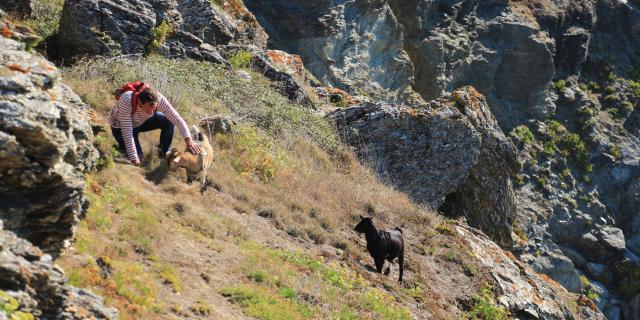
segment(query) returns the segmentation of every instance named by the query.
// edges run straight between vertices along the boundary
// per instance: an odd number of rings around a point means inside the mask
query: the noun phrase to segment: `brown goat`
[[[204,190],[206,186],[206,172],[213,162],[213,150],[206,135],[200,132],[196,126],[194,125],[192,129],[192,134],[196,142],[200,145],[202,150],[200,154],[193,154],[187,150],[183,151],[178,151],[175,147],[170,151],[166,158],[169,170],[174,171],[180,168],[185,168],[189,181],[192,181],[197,175],[201,173],[201,190]]]

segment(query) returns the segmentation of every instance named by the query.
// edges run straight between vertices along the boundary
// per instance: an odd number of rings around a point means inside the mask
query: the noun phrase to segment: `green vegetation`
[[[565,193],[562,198],[564,202],[569,203],[572,207],[576,208],[577,207],[577,203],[570,195],[566,194]]]
[[[628,261],[624,261],[617,265],[614,270],[617,274],[621,276],[623,280],[618,283],[618,289],[624,299],[627,300],[631,299],[639,293],[640,293],[640,268],[636,266],[632,263]]]
[[[262,319],[293,319],[322,318],[338,318],[347,314],[355,319],[368,315],[380,319],[411,319],[410,314],[407,309],[397,306],[396,299],[387,292],[377,288],[373,288],[369,282],[348,268],[334,262],[327,263],[321,258],[315,258],[303,252],[269,248],[253,242],[246,242],[243,246],[243,255],[245,259],[243,270],[252,282],[225,288],[220,292],[232,302],[241,306],[246,314]],[[300,297],[311,295],[307,290],[313,286],[314,299],[324,307],[320,308],[315,304],[310,304]],[[300,282],[295,280],[305,274],[307,285],[301,286]],[[406,292],[415,296],[416,291]]]
[[[564,80],[559,80],[553,83],[553,87],[557,90],[561,90],[565,88],[566,86],[566,81]]]
[[[272,319],[297,319],[312,318],[313,312],[306,307],[298,304],[285,297],[274,294],[263,288],[247,286],[236,286],[238,287],[224,289],[221,294],[229,298],[231,302],[238,304],[243,307],[244,311],[248,315],[267,320]]]
[[[595,292],[588,279],[586,276],[582,275],[579,277],[583,287],[583,292],[587,297],[588,298],[592,300],[595,300],[599,298],[599,295]]]
[[[228,62],[236,69],[247,69],[249,68],[251,64],[251,60],[253,56],[251,52],[243,50],[239,50],[232,55],[228,58]]]
[[[622,156],[620,146],[616,144],[616,145],[611,146],[609,150],[609,154],[615,158],[617,160],[621,159]]]
[[[546,121],[547,128],[545,134],[545,139],[543,143],[543,152],[548,156],[552,156],[558,152],[562,157],[571,159],[574,163],[584,170],[585,170],[589,164],[588,159],[588,151],[586,145],[582,140],[578,134],[571,133],[561,124],[557,121],[553,120]]]
[[[509,319],[509,313],[507,309],[501,306],[496,305],[495,297],[490,286],[485,286],[480,291],[480,292],[473,297],[473,305],[467,315],[468,319],[479,320],[505,320]]]
[[[173,31],[173,26],[166,21],[163,21],[153,29],[151,35],[152,37],[150,42],[147,47],[147,53],[152,53],[156,51],[161,45],[165,44],[167,38]]]
[[[211,306],[205,301],[201,300],[197,300],[191,308],[192,311],[197,314],[202,316],[206,316],[210,314],[211,310]]]
[[[525,146],[530,144],[535,141],[535,139],[534,135],[529,128],[525,125],[520,125],[513,129],[512,134],[514,136],[518,138]]]
[[[58,32],[59,22],[61,16],[64,3],[64,0],[41,0],[33,2],[33,11],[31,17],[21,22],[33,29],[37,35],[44,39],[50,37]]]
[[[34,320],[35,316],[33,314],[21,311],[19,311],[20,305],[18,301],[14,298],[10,296],[4,291],[0,290],[0,314],[4,314],[6,316],[11,320]]]
[[[437,231],[444,235],[450,236],[454,236],[456,234],[455,232],[449,224],[445,223],[440,223],[436,228]]]

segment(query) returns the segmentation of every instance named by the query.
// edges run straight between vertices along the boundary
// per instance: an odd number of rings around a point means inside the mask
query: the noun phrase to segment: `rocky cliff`
[[[5,20],[0,10],[0,28],[4,31],[0,41],[0,311],[0,316],[18,319],[117,319],[117,311],[103,306],[100,298],[87,291],[65,285],[64,273],[51,262],[68,245],[78,221],[86,211],[87,201],[84,195],[85,182],[83,172],[93,168],[98,154],[93,146],[93,135],[85,106],[77,95],[59,81],[60,73],[56,67],[41,56],[25,51],[25,43],[16,40],[34,39],[33,35]]]
[[[65,2],[60,24],[59,46],[65,48],[62,56],[67,58],[79,55],[103,55],[138,54],[154,52],[173,57],[186,57],[202,60],[225,63],[216,46],[232,43],[249,44],[261,47],[266,47],[267,36],[251,13],[241,8],[231,8],[226,11],[224,6],[213,5],[210,0],[188,0],[175,2],[159,1],[96,1],[74,0]]]
[[[440,208],[451,216],[465,216],[470,225],[480,228],[506,247],[512,247],[511,227],[515,216],[514,194],[509,177],[518,172],[519,166],[515,147],[501,131],[484,98],[473,87],[464,87],[454,92],[449,98],[433,101],[423,108],[410,108],[400,105],[376,104],[366,103],[360,106],[337,110],[327,116],[339,126],[341,136],[356,149],[362,159],[373,164],[379,175],[409,194],[417,201],[428,205],[434,209]]]

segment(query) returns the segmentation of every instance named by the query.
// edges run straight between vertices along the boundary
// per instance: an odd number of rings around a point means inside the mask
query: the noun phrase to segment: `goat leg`
[[[398,278],[399,283],[402,283],[403,280],[402,280],[404,268],[404,247],[400,254],[398,258],[399,268],[399,280]]]
[[[382,274],[383,270],[384,263],[384,259],[374,259],[375,261],[376,268],[377,272]]]

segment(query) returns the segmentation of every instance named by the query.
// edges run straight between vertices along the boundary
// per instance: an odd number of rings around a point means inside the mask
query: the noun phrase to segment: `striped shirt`
[[[133,91],[123,93],[111,112],[109,122],[112,127],[121,129],[123,138],[129,158],[132,162],[139,161],[139,158],[135,146],[133,135],[133,128],[137,128],[154,115],[145,113],[138,103],[135,114],[131,115],[132,109],[132,99]],[[173,125],[177,127],[184,138],[191,138],[191,136],[186,123],[183,119],[163,95],[158,93],[159,97],[159,101],[157,105],[157,111],[161,111]]]

